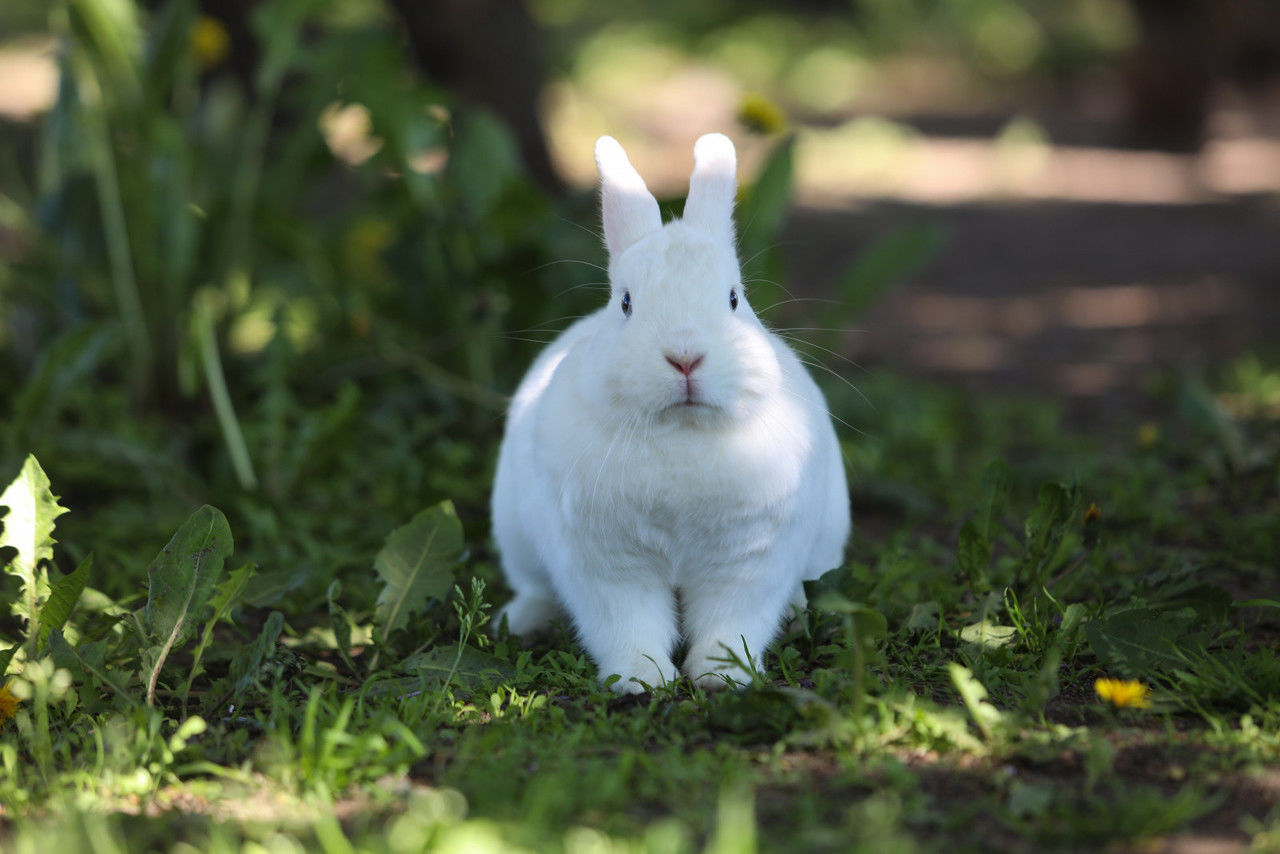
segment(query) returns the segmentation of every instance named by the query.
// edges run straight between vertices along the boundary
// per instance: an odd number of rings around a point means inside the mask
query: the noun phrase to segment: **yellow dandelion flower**
[[[1109,702],[1117,708],[1148,708],[1150,704],[1149,698],[1150,690],[1148,686],[1136,680],[1124,680],[1106,678],[1095,680],[1095,691],[1100,698]]]
[[[744,127],[754,132],[765,134],[773,133],[786,129],[787,119],[782,110],[772,101],[762,95],[752,94],[745,96],[738,107],[737,119]]]
[[[0,726],[13,717],[20,702],[10,691],[9,683],[7,682],[2,686],[0,686]]]
[[[224,25],[215,18],[202,14],[193,25],[190,36],[190,50],[199,68],[203,71],[207,71],[218,66],[225,60],[229,50],[229,35]]]
[[[1158,425],[1154,422],[1148,421],[1139,426],[1136,432],[1136,441],[1140,448],[1149,448],[1155,445],[1160,437],[1160,430]]]

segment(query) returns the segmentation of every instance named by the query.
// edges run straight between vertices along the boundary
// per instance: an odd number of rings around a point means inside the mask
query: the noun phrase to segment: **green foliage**
[[[48,598],[39,611],[37,646],[42,646],[47,642],[50,631],[62,629],[79,599],[87,583],[92,565],[92,555],[89,555],[77,568],[74,572],[55,581],[51,584]],[[4,668],[0,668],[1,676]]]
[[[461,525],[450,502],[443,502],[419,513],[408,523],[388,535],[386,544],[374,559],[374,566],[384,585],[376,603],[375,620],[380,638],[385,642],[393,632],[405,626],[412,614],[422,609],[429,599],[443,600],[453,585],[452,566],[462,557],[463,537]]]
[[[144,651],[144,662],[148,662],[146,703],[153,705],[158,677],[171,651],[185,642],[193,632],[221,574],[224,562],[232,550],[231,534],[226,519],[220,511],[206,505],[195,512],[177,532],[148,568],[149,588],[143,623],[149,645]]]
[[[990,739],[998,733],[1004,723],[1004,715],[988,701],[988,691],[973,675],[968,669],[961,665],[953,662],[948,668],[953,686],[961,698],[974,723],[986,738]]]
[[[879,239],[858,256],[840,276],[837,287],[843,310],[854,316],[861,316],[891,287],[917,271],[940,252],[945,242],[945,233],[934,224],[918,224],[904,227],[891,231]]]

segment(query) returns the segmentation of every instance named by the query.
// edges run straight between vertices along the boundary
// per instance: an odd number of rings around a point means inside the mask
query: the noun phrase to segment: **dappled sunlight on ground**
[[[1031,140],[920,137],[902,131],[897,140],[867,139],[870,134],[859,132],[858,121],[832,131],[806,131],[801,135],[797,171],[797,197],[802,204],[839,207],[853,198],[891,198],[927,204],[941,204],[1010,199],[1179,204],[1202,200],[1214,195],[1280,192],[1280,140],[1215,140],[1198,156],[1107,148],[1057,145]]]

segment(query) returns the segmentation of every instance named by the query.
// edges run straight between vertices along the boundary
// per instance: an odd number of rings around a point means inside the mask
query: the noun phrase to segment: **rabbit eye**
[[[738,304],[738,297],[735,289],[731,289],[729,301],[732,310],[736,311]]]
[[[621,306],[624,316],[629,317],[632,311],[631,299],[629,291],[625,291],[621,302]]]

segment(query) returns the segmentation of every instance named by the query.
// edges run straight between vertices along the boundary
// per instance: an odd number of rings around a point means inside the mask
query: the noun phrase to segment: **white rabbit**
[[[520,384],[510,409],[492,494],[492,526],[506,578],[516,594],[503,613],[513,634],[529,634],[566,610],[602,679],[619,673],[614,690],[634,694],[677,677],[672,655],[682,628],[689,645],[683,671],[705,688],[747,677],[727,661],[728,652],[760,656],[777,632],[790,602],[804,607],[802,582],[839,565],[850,528],[850,511],[842,458],[823,395],[785,342],[765,329],[751,309],[741,282],[732,218],[737,155],[726,136],[709,133],[694,145],[695,166],[682,219],[663,224],[657,204],[617,141],[605,135],[596,144],[611,292],[609,304],[572,325],[542,352]]]

